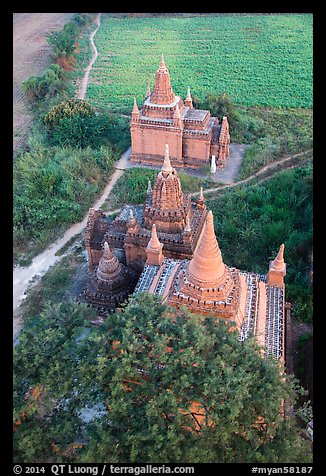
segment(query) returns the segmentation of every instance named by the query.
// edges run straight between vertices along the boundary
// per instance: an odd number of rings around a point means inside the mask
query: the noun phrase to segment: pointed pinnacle
[[[107,259],[111,259],[113,255],[108,243],[105,240],[104,245],[103,257]]]
[[[166,67],[164,61],[164,56],[162,52],[161,56],[161,60],[159,68],[162,69],[166,69]]]
[[[173,168],[172,168],[169,156],[169,147],[167,143],[165,146],[165,149],[164,162],[161,170],[164,172],[172,172]]]
[[[138,107],[135,96],[134,98],[134,104],[133,108],[132,113],[137,113],[138,115],[139,111]]]
[[[178,105],[177,103],[176,108],[174,114],[174,118],[180,119],[179,118],[181,117],[180,112],[180,110]]]
[[[192,100],[190,92],[190,88],[188,85],[186,100]]]
[[[153,249],[158,249],[162,246],[158,238],[156,228],[155,222],[152,226],[151,235],[151,237],[147,247]]]
[[[151,182],[149,179],[148,182],[147,193],[151,193],[152,191]]]

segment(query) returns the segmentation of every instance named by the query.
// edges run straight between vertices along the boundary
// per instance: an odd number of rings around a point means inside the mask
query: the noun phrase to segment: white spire
[[[168,144],[165,144],[165,149],[164,162],[161,170],[164,172],[168,173],[173,171],[173,168],[172,168],[169,156],[169,148]]]

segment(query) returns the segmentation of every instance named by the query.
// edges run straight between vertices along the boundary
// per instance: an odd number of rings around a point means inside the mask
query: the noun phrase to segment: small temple
[[[90,279],[79,300],[90,304],[97,309],[99,316],[108,314],[107,312],[113,311],[121,304],[125,301],[133,290],[136,283],[137,276],[134,271],[128,268],[118,261],[117,257],[113,254],[107,242],[104,242],[102,255],[97,266],[92,273]]]
[[[223,117],[220,124],[217,117],[212,117],[208,110],[194,109],[189,86],[184,100],[175,94],[171,85],[169,72],[165,64],[163,54],[162,55],[160,64],[155,76],[155,83],[152,92],[148,86],[145,100],[140,110],[135,97],[131,116],[132,117],[130,125],[132,146],[130,158],[131,162],[155,165],[161,164],[161,153],[165,144],[169,143],[171,159],[176,167],[183,167],[200,168],[210,164],[212,154],[216,157],[216,167],[223,168],[228,157],[230,140],[229,127],[227,117]]]

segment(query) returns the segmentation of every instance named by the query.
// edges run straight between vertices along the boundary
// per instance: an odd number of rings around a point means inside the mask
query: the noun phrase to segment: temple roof
[[[190,107],[184,117],[185,120],[191,120],[200,121],[202,122],[205,118],[209,112],[208,110],[190,109]]]
[[[97,278],[102,281],[108,282],[112,282],[118,277],[121,272],[121,265],[116,256],[112,252],[107,242],[104,242],[104,249],[103,254],[100,260],[96,273]]]
[[[161,59],[159,68],[156,73],[155,78],[155,82],[153,90],[150,96],[150,101],[155,104],[169,104],[175,100],[175,95],[172,88],[170,81],[170,77],[169,72],[165,65],[164,60],[163,53]]]

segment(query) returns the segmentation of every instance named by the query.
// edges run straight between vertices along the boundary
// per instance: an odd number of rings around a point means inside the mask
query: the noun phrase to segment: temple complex
[[[202,190],[196,202],[191,202],[189,196],[182,191],[180,180],[176,171],[171,164],[169,153],[169,147],[166,143],[161,152],[161,161],[162,167],[156,178],[153,187],[149,182],[146,194],[144,205],[125,205],[116,218],[112,221],[100,210],[90,209],[88,219],[85,241],[88,257],[89,271],[93,270],[98,264],[103,252],[103,243],[107,242],[121,261],[137,272],[141,272],[147,259],[146,249],[151,237],[153,223],[159,239],[164,246],[164,254],[165,258],[184,259],[191,259],[202,232],[207,214],[206,206]]]
[[[233,324],[239,330],[239,338],[242,342],[250,336],[255,336],[264,353],[283,363],[285,353],[285,324],[284,299],[285,291],[283,279],[285,275],[286,266],[283,258],[284,245],[282,245],[274,261],[270,262],[268,275],[261,275],[236,269],[225,264],[215,235],[212,212],[210,210],[206,217],[203,233],[191,259],[179,260],[164,257],[164,246],[155,238],[155,247],[162,255],[159,261],[153,262],[150,258],[144,268],[136,286],[135,293],[146,291],[161,296],[164,301],[177,308],[185,306],[192,312],[202,315],[209,315]]]
[[[229,151],[230,138],[228,120],[225,116],[220,124],[217,117],[211,117],[209,110],[201,110],[193,108],[193,103],[189,86],[185,100],[175,94],[171,86],[169,72],[164,62],[164,58],[162,53],[161,62],[155,76],[155,83],[152,93],[148,87],[146,98],[140,111],[135,98],[130,127],[132,147],[130,161],[140,163],[157,165],[161,163],[161,156],[165,143],[169,144],[171,158],[175,167],[183,167],[200,168],[210,164],[212,154],[216,159],[216,166],[222,168],[225,164]]]

